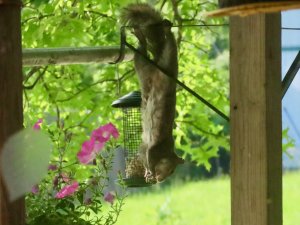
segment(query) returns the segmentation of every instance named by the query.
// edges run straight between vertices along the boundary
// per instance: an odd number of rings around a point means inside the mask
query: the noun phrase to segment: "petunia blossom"
[[[55,196],[55,198],[56,198],[60,199],[71,195],[78,190],[79,186],[79,183],[76,181],[75,180],[72,184],[64,186]]]
[[[82,144],[82,148],[81,149],[77,154],[77,156],[79,160],[82,164],[87,164],[91,162],[96,156],[99,151],[104,147],[104,143],[96,141],[93,139],[86,141]]]
[[[115,193],[113,192],[108,192],[104,195],[104,199],[105,201],[111,203],[112,205],[115,199]]]
[[[53,164],[49,164],[48,167],[49,172],[50,171],[54,171],[58,169],[57,166],[58,165]]]
[[[39,192],[39,186],[38,185],[34,185],[31,190],[32,193],[34,194],[38,194]]]
[[[60,175],[63,181],[67,183],[70,182],[71,178],[67,175],[69,174],[64,173],[60,173],[62,174]]]
[[[40,130],[40,126],[43,121],[43,119],[41,118],[39,119],[38,120],[33,126],[33,129],[36,130]]]
[[[107,142],[110,138],[112,135],[115,139],[119,137],[119,133],[117,129],[112,123],[108,123],[108,124],[101,126],[93,131],[92,134],[91,139],[94,139],[100,142]]]
[[[77,157],[82,164],[88,164],[95,159],[96,156],[99,151],[104,147],[105,143],[109,140],[111,136],[115,138],[119,138],[119,133],[115,126],[111,123],[108,123],[108,124],[101,126],[93,131],[92,132],[90,140],[85,141],[82,145],[82,146],[81,150],[77,153]]]

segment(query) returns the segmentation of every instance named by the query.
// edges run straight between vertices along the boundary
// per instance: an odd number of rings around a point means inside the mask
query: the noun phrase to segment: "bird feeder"
[[[300,0],[219,0],[219,5],[220,9],[210,12],[205,15],[210,16],[236,16],[234,15],[242,16],[246,16],[259,13],[271,13],[300,8]]]
[[[122,116],[123,124],[124,150],[125,152],[125,178],[122,179],[126,186],[131,187],[143,187],[152,185],[146,182],[144,177],[145,171],[144,167],[138,155],[139,148],[141,143],[142,128],[141,117],[141,93],[138,91],[134,91],[120,98],[112,103],[112,107],[118,108],[122,109],[123,117]]]

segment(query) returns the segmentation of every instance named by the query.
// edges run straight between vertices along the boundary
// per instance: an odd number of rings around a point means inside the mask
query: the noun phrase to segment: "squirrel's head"
[[[174,155],[176,156],[169,158],[161,158],[155,166],[155,177],[157,182],[161,182],[167,178],[169,176],[174,173],[175,170],[178,164],[180,164],[184,163],[184,160],[180,158],[175,154]]]

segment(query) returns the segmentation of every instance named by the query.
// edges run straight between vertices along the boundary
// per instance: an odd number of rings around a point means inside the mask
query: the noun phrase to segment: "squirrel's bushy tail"
[[[165,26],[165,22],[159,12],[149,5],[144,3],[138,3],[136,4],[131,4],[124,8],[121,14],[121,21],[123,25],[132,26],[134,31],[134,35],[139,39],[140,48],[144,51],[150,51],[156,61],[160,57],[162,50],[165,45],[165,37],[166,31]]]
[[[131,4],[124,8],[121,15],[121,20],[122,24],[132,26],[147,26],[160,23],[163,21],[162,17],[158,11],[157,11],[149,5],[145,3],[138,3],[136,4]]]

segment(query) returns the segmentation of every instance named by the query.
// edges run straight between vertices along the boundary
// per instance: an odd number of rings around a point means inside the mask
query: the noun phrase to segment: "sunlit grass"
[[[230,185],[228,177],[223,177],[210,180],[194,182],[190,182],[182,184],[173,184],[172,186],[143,193],[131,194],[125,201],[125,205],[118,221],[116,225],[206,225],[230,225]],[[300,173],[289,173],[284,175],[284,189],[283,194],[284,208],[284,225],[295,225],[300,224]]]
[[[283,178],[283,217],[284,225],[296,225],[300,224],[300,173],[298,172],[292,172],[294,173],[289,173],[284,175]]]
[[[183,225],[216,224],[229,225],[230,217],[230,188],[228,178],[220,178],[216,179],[198,182],[190,182],[183,184],[179,184],[159,190],[155,190],[151,192],[135,194],[128,197],[125,201],[124,211],[122,212],[117,225],[127,225],[125,224],[136,225],[144,224],[147,225]]]

